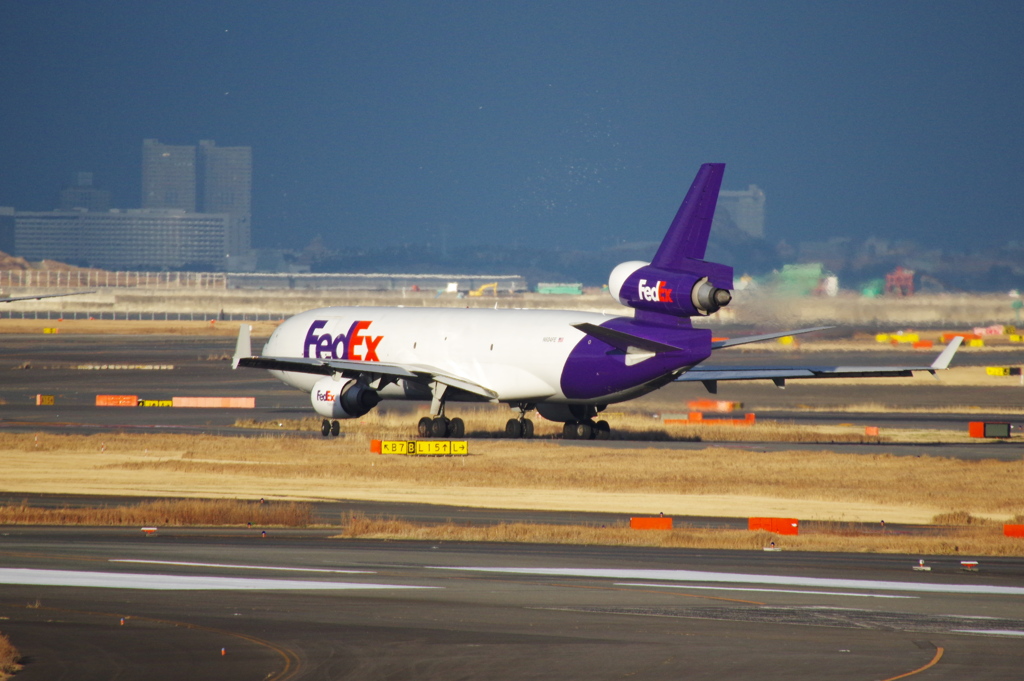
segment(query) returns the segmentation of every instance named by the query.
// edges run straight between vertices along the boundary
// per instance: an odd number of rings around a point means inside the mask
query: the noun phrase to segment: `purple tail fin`
[[[687,258],[700,260],[704,258],[711,226],[724,173],[725,163],[708,163],[702,165],[656,254],[651,262],[652,267],[671,268],[677,266]]]
[[[712,314],[732,300],[733,270],[729,266],[703,260],[726,164],[709,163],[701,166],[681,206],[651,263],[633,261],[620,264],[613,270],[609,279],[609,290],[620,303],[635,309],[637,321],[653,324],[676,324],[679,319]]]

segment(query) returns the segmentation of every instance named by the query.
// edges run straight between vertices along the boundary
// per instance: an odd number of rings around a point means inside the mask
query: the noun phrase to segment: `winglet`
[[[932,370],[944,370],[948,368],[953,357],[963,341],[963,336],[955,336],[930,366]]]
[[[252,356],[250,335],[252,327],[246,324],[242,324],[239,328],[239,334],[236,342],[236,346],[232,362],[232,369],[237,369],[240,359]]]
[[[705,254],[709,235],[725,168],[725,163],[706,163],[701,166],[685,198],[657,252],[650,264],[654,267],[672,268],[687,258],[702,260]]]

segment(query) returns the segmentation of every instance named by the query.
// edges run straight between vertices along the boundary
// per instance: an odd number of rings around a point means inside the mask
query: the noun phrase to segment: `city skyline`
[[[141,141],[141,208],[110,207],[110,191],[95,188],[93,172],[75,172],[72,185],[60,190],[58,209],[47,211],[12,211],[13,219],[0,219],[0,244],[13,245],[12,254],[32,260],[53,260],[94,267],[152,269],[226,269],[229,265],[244,266],[250,253],[252,153],[250,147],[218,147],[213,139],[200,140],[199,145],[167,145],[152,137]]]

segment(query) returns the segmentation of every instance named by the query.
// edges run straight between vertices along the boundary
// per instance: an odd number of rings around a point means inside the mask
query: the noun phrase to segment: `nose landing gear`
[[[338,420],[331,421],[327,419],[323,419],[321,426],[321,432],[324,437],[331,436],[337,437],[340,433],[340,425]]]

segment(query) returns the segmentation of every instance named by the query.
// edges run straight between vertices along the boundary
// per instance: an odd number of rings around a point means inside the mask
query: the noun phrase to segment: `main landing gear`
[[[607,421],[602,420],[594,422],[593,420],[582,421],[566,422],[563,427],[563,439],[572,439],[587,440],[591,439],[606,440],[610,439],[610,427]]]
[[[517,418],[507,420],[505,431],[506,437],[511,438],[524,438],[528,439],[533,437],[534,433],[534,425],[532,421],[524,417]]]
[[[432,394],[431,413],[435,416],[421,418],[418,423],[418,434],[422,437],[447,437],[460,438],[465,436],[465,424],[461,418],[448,419],[445,415],[445,396],[447,385],[435,382],[430,385]]]
[[[331,421],[324,418],[321,425],[321,432],[324,437],[331,436],[337,437],[340,432],[340,425],[338,420]]]
[[[465,426],[464,421],[460,418],[449,419],[442,415],[434,418],[428,417],[424,417],[419,420],[418,427],[418,432],[421,437],[447,437],[460,438],[465,436]]]
[[[505,431],[506,438],[520,438],[529,439],[534,436],[534,425],[532,421],[526,417],[526,413],[534,408],[534,404],[523,403],[519,403],[513,406],[519,410],[519,414],[517,418],[509,419],[506,424]]]

